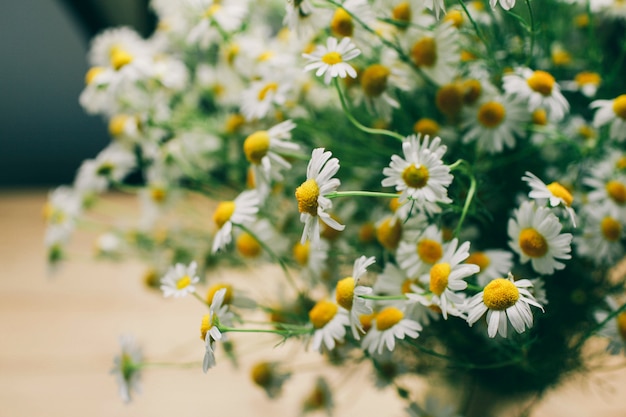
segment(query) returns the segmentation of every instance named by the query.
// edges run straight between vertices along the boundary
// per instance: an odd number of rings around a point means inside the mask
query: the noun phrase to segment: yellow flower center
[[[512,281],[502,278],[497,278],[488,283],[483,292],[483,302],[490,310],[504,310],[514,305],[519,298],[519,290]]]
[[[464,81],[462,85],[463,95],[463,102],[470,105],[475,103],[482,94],[482,86],[479,80],[475,79],[469,79]]]
[[[616,161],[615,168],[618,170],[626,170],[626,156],[622,156]]]
[[[265,100],[266,97],[268,93],[272,92],[276,92],[278,88],[278,83],[274,82],[269,82],[262,88],[261,89],[258,94],[258,100],[261,101]]]
[[[335,51],[332,51],[327,53],[321,58],[322,62],[323,62],[329,65],[334,65],[342,62],[342,58],[341,54]]]
[[[584,13],[576,16],[575,15],[574,21],[575,25],[579,28],[586,28],[589,24],[590,18],[589,20],[589,15],[585,13]]]
[[[422,239],[417,243],[416,251],[421,260],[429,264],[434,264],[442,257],[443,253],[443,249],[440,243],[436,241],[429,239]]]
[[[244,152],[248,161],[254,164],[260,164],[263,157],[265,157],[269,149],[270,145],[270,137],[267,131],[257,131],[247,137],[243,145]]]
[[[552,52],[552,56],[551,56],[553,64],[556,66],[565,66],[570,64],[572,60],[571,56],[567,51],[561,50],[556,50]]]
[[[466,62],[473,61],[477,59],[477,56],[473,53],[471,51],[465,50],[461,50],[460,54],[460,58],[462,62]]]
[[[225,123],[225,129],[226,133],[231,133],[231,134],[236,132],[245,124],[245,120],[244,116],[238,113],[236,113],[228,116],[228,117]]]
[[[541,126],[543,126],[547,125],[548,120],[546,111],[543,109],[536,109],[532,114],[532,120],[533,124]]]
[[[87,72],[85,76],[85,84],[88,85],[92,83],[95,78],[105,70],[105,68],[101,67],[91,67]]]
[[[438,263],[433,266],[430,270],[430,291],[439,296],[444,292],[447,287],[448,283],[448,278],[451,271],[451,266],[447,263]]]
[[[218,291],[222,289],[226,289],[223,300],[224,305],[231,303],[233,296],[233,287],[229,284],[219,283],[211,286],[208,291],[206,298],[208,304],[211,304],[215,295]]]
[[[626,312],[621,312],[623,313],[618,314],[616,318],[618,331],[620,335],[623,340],[626,340]]]
[[[319,301],[309,312],[309,318],[315,329],[319,329],[322,328],[333,319],[336,314],[338,310],[338,306],[330,301]]]
[[[352,309],[354,295],[355,281],[353,277],[346,277],[338,282],[336,286],[336,300],[339,305],[348,310]]]
[[[211,314],[205,314],[202,319],[201,324],[200,330],[201,332],[201,340],[205,340],[207,334],[212,327],[213,325],[211,318]]]
[[[203,15],[203,17],[208,18],[210,18],[216,14],[222,7],[220,4],[212,4],[211,6],[206,9]]]
[[[413,46],[411,50],[411,55],[415,64],[419,67],[425,66],[426,67],[430,67],[434,66],[437,60],[437,55],[436,42],[434,38],[430,37],[424,37],[416,42]]]
[[[500,125],[504,119],[506,112],[505,107],[499,102],[492,101],[484,104],[479,108],[478,115],[478,121],[485,127],[490,128],[494,128]]]
[[[371,314],[364,315],[360,315],[359,318],[360,323],[362,327],[365,332],[368,332],[372,325],[372,321],[375,319],[376,315],[375,313],[371,313]]]
[[[465,263],[472,264],[479,266],[481,272],[485,270],[489,266],[491,262],[488,256],[483,252],[478,251],[473,253],[466,259]]]
[[[571,193],[567,189],[557,182],[552,182],[545,187],[555,196],[563,200],[565,204],[569,207],[572,203],[574,199]]]
[[[429,171],[425,166],[421,165],[417,167],[413,164],[404,169],[402,176],[402,178],[408,187],[414,188],[423,188],[427,184],[429,177]]]
[[[110,135],[114,137],[122,135],[124,133],[126,124],[131,116],[124,114],[118,114],[111,117],[108,124],[108,130]]]
[[[401,287],[401,293],[404,294],[413,292],[411,289],[411,285],[415,284],[415,282],[413,280],[409,279],[405,279]]]
[[[251,374],[251,378],[255,384],[261,387],[268,387],[273,379],[273,371],[271,363],[267,362],[261,362],[256,364],[252,367]]]
[[[402,234],[402,226],[401,221],[392,218],[388,218],[380,223],[376,231],[376,237],[379,243],[386,249],[390,251],[394,251],[397,247],[401,238]]]
[[[531,89],[545,96],[549,96],[552,92],[553,87],[555,83],[555,80],[553,76],[547,72],[539,70],[537,70],[527,79],[527,83]]]
[[[150,197],[154,202],[158,203],[162,203],[166,200],[167,194],[167,192],[165,188],[158,186],[153,186],[151,187],[150,188]]]
[[[298,202],[298,209],[300,213],[307,213],[313,216],[317,216],[318,201],[319,195],[319,187],[314,179],[309,179],[303,183],[296,189],[295,194],[296,198]]]
[[[463,14],[458,10],[451,10],[445,15],[444,20],[446,22],[451,22],[454,27],[459,28],[460,28],[463,23],[464,19],[463,18]]]
[[[362,225],[359,230],[358,237],[360,242],[365,243],[369,243],[374,241],[376,234],[375,225],[371,222],[367,222]]]
[[[622,119],[626,120],[626,94],[624,94],[619,96],[614,100],[613,105],[613,110],[616,115]]]
[[[338,8],[335,12],[331,21],[330,27],[332,32],[339,37],[352,37],[354,30],[354,24],[352,19],[350,15],[346,10],[342,8]]]
[[[213,216],[213,219],[218,228],[222,228],[227,221],[229,221],[235,209],[235,205],[234,201],[224,201],[220,202]]]
[[[65,214],[62,210],[58,210],[50,203],[48,202],[43,205],[42,214],[46,221],[52,224],[60,224],[64,222],[66,218]]]
[[[239,235],[236,241],[236,247],[239,252],[245,257],[250,258],[255,258],[259,256],[262,250],[261,246],[258,242],[251,234],[247,233],[243,233]]]
[[[374,64],[365,69],[361,74],[360,81],[362,87],[366,95],[370,97],[378,97],[386,90],[388,78],[390,74],[390,70],[385,66],[378,64]]]
[[[548,245],[544,237],[538,232],[533,228],[526,228],[521,231],[519,235],[519,244],[524,254],[530,257],[536,258],[544,256],[548,250]]]
[[[590,84],[598,86],[601,82],[601,78],[599,74],[594,72],[581,72],[575,75],[575,81],[579,86]]]
[[[321,228],[320,236],[329,241],[334,241],[341,235],[342,231],[333,228],[329,226],[325,223],[322,223],[322,230]],[[340,224],[343,222],[336,215],[331,213],[330,217],[335,220]]]
[[[436,106],[441,112],[448,116],[456,116],[460,111],[463,105],[464,96],[462,88],[454,82],[443,86],[437,91],[436,98]]]
[[[310,242],[306,241],[303,245],[299,241],[293,248],[293,255],[298,264],[302,266],[306,266],[308,262],[309,256],[310,246]]]
[[[275,56],[275,53],[272,51],[267,51],[263,52],[257,56],[257,61],[262,62],[268,61],[269,60]]]
[[[421,118],[415,123],[413,127],[413,131],[422,135],[427,135],[433,137],[437,135],[440,129],[439,124],[435,120],[428,118]]]
[[[602,220],[600,225],[602,233],[606,240],[613,242],[617,242],[621,235],[622,229],[622,225],[616,220],[609,216],[605,216]]]
[[[392,10],[392,19],[400,21],[406,23],[410,22],[412,17],[412,12],[410,4],[408,1],[403,1],[396,5]]]
[[[387,330],[391,328],[400,322],[404,317],[402,311],[395,307],[389,307],[385,308],[379,312],[376,316],[376,326],[378,330],[383,331]]]
[[[626,201],[626,186],[622,183],[616,180],[608,181],[605,187],[609,197],[619,205],[623,205]]]
[[[185,275],[177,280],[176,284],[176,288],[179,290],[181,290],[187,287],[191,284],[191,278],[187,275]]]
[[[110,61],[111,65],[116,71],[122,68],[133,61],[133,56],[129,53],[120,47],[113,47],[110,51]]]
[[[595,130],[590,126],[586,124],[584,124],[579,127],[578,132],[578,133],[583,139],[587,139],[587,140],[595,138],[596,134]]]

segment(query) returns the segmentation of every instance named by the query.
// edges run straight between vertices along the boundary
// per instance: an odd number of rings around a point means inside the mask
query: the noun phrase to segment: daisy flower
[[[621,242],[625,235],[625,231],[624,222],[616,216],[612,214],[610,208],[593,205],[589,205],[583,214],[584,224],[582,235],[574,237],[574,240],[577,253],[581,256],[590,259],[597,265],[602,265],[611,266],[624,255],[625,248]]]
[[[453,26],[451,22],[442,22],[432,31],[419,31],[416,36],[408,33],[407,37],[412,39],[417,38],[409,47],[411,60],[419,69],[422,73],[436,84],[440,86],[452,81],[457,76],[460,60],[459,35],[458,30]],[[431,0],[438,4],[440,0]]]
[[[320,9],[316,9],[311,0],[287,0],[285,8],[286,12],[283,22],[289,29],[297,34],[300,38],[305,38],[319,29],[323,25],[322,12]]]
[[[564,208],[568,214],[574,227],[576,227],[575,213],[571,205],[574,199],[570,192],[558,182],[553,182],[547,185],[536,176],[527,170],[522,178],[523,181],[527,182],[531,189],[528,195],[530,198],[536,200],[541,206],[547,201],[551,207],[555,207],[560,206]]]
[[[349,311],[349,317],[351,330],[353,335],[356,340],[360,339],[359,333],[365,333],[360,321],[360,315],[367,315],[372,313],[371,302],[359,296],[372,293],[372,288],[360,285],[358,285],[360,279],[367,271],[367,267],[375,263],[375,257],[368,257],[362,256],[355,260],[353,268],[352,276],[341,279],[336,286],[336,300],[339,305]]]
[[[340,180],[336,178],[331,177],[337,173],[339,166],[339,162],[337,158],[331,158],[332,153],[322,148],[317,148],[312,151],[312,156],[307,168],[307,180],[296,189],[295,194],[298,204],[298,209],[300,213],[300,219],[304,226],[301,243],[304,243],[308,238],[314,244],[318,244],[320,237],[320,220],[330,227],[341,232],[346,227],[340,224],[326,212],[332,208],[332,201],[324,196],[336,190],[340,184]]]
[[[432,203],[442,203],[446,204],[452,201],[447,195],[447,188],[453,180],[449,167],[442,162],[441,158],[447,149],[446,145],[441,145],[441,138],[435,137],[431,142],[429,136],[410,135],[402,143],[404,158],[397,155],[392,155],[390,165],[383,169],[384,178],[381,183],[383,187],[394,186],[397,191],[402,192],[398,201],[402,203],[408,199],[416,200],[418,204],[423,202]]]
[[[262,361],[257,363],[251,368],[250,375],[252,380],[255,384],[263,389],[269,398],[276,398],[281,394],[283,385],[291,376],[291,373],[282,369],[282,365],[280,362],[268,361]]]
[[[623,94],[611,100],[597,100],[590,103],[590,107],[593,109],[597,109],[593,121],[593,125],[598,128],[609,124],[609,136],[613,139],[622,142],[626,140],[626,94]]]
[[[554,121],[560,121],[569,110],[569,104],[560,91],[560,88],[551,74],[545,71],[539,70],[534,71],[528,68],[521,68],[512,73],[504,75],[503,80],[503,87],[506,93],[514,95],[527,102],[529,111],[532,112],[540,108],[545,108],[550,119]]]
[[[187,266],[178,262],[175,266],[170,267],[167,273],[161,280],[161,284],[160,289],[164,292],[164,297],[168,297],[172,296],[177,297],[183,297],[194,292],[195,290],[195,286],[200,280],[199,276],[196,275],[197,271],[197,263],[194,261]]]
[[[82,212],[82,195],[73,188],[65,186],[61,186],[56,188],[49,193],[47,201],[42,210],[42,214],[47,225],[47,230],[56,229],[55,233],[66,238],[70,236],[75,227],[76,221]]]
[[[621,216],[626,216],[626,175],[620,174],[616,175],[609,173],[608,169],[599,166],[591,172],[591,176],[583,178],[583,184],[593,189],[588,193],[587,198],[589,202],[608,207],[613,211]]]
[[[612,355],[616,355],[623,351],[626,355],[626,312],[623,311],[605,323],[600,329],[597,334],[608,339],[609,343],[606,350]],[[610,314],[617,310],[619,307],[615,300],[611,298],[607,298],[607,303],[610,309],[609,311],[599,311],[594,314],[595,319],[598,324],[604,322]]]
[[[265,75],[262,79],[251,82],[250,86],[241,93],[241,111],[248,122],[257,119],[261,119],[268,115],[274,106],[284,106],[293,87],[289,80],[294,78],[281,73],[279,77],[278,74],[270,75]]]
[[[106,190],[111,182],[120,182],[135,168],[136,164],[135,154],[131,149],[114,142],[101,151],[96,158],[84,161],[80,167],[74,182],[74,187],[81,192],[88,193],[94,192],[99,193]]]
[[[303,54],[304,58],[308,59],[308,63],[304,69],[305,71],[316,70],[315,76],[324,76],[324,83],[329,84],[332,78],[339,77],[344,78],[349,75],[352,78],[356,78],[357,74],[355,69],[351,65],[345,62],[358,56],[362,52],[351,42],[350,38],[345,37],[339,42],[335,37],[328,37],[326,46],[319,46],[310,54]]]
[[[513,218],[509,219],[508,223],[509,247],[519,255],[521,263],[524,264],[530,261],[534,270],[541,274],[550,275],[556,270],[562,270],[566,265],[556,259],[570,259],[572,233],[561,233],[562,226],[557,217],[546,207],[537,208],[534,202],[524,201],[519,208],[515,210]]]
[[[335,303],[325,300],[316,303],[314,307],[309,312],[309,319],[313,326],[314,331],[311,344],[312,349],[319,351],[321,353],[324,346],[329,350],[333,350],[337,342],[343,343],[346,332],[345,326],[350,326],[350,319],[347,310]]]
[[[224,201],[220,202],[213,215],[213,219],[218,229],[213,241],[212,252],[214,253],[223,248],[231,242],[232,234],[233,224],[241,224],[253,222],[255,220],[258,209],[259,202],[256,190],[248,190],[243,192],[232,201]]]
[[[310,241],[298,242],[293,246],[293,256],[298,264],[302,267],[301,272],[303,278],[313,285],[321,281],[328,268],[327,262],[329,254],[330,246],[326,240],[320,239],[316,245],[311,245]]]
[[[496,249],[490,249],[492,250],[476,251],[470,254],[465,263],[478,265],[480,270],[477,274],[477,282],[480,286],[484,286],[492,280],[505,275],[513,267],[513,254],[508,251]]]
[[[467,308],[468,314],[467,322],[471,326],[476,322],[487,312],[488,334],[490,338],[494,338],[497,332],[501,337],[507,337],[507,323],[509,322],[518,333],[522,333],[533,325],[533,317],[530,307],[532,305],[543,310],[542,306],[537,302],[528,289],[532,287],[532,283],[527,278],[515,281],[513,276],[510,272],[507,278],[498,278],[492,281],[479,293],[470,298]]]
[[[585,96],[589,98],[594,97],[602,81],[601,76],[595,72],[584,71],[575,75],[574,80],[561,82],[563,90],[572,91],[579,91]]]
[[[236,30],[240,27],[249,11],[247,1],[229,2],[223,2],[220,0],[186,0],[183,4],[188,18],[190,27],[188,29],[187,42],[198,45],[203,48],[207,48],[210,44],[222,38],[221,31],[228,32],[232,32]]]
[[[441,259],[444,253],[444,248],[442,232],[436,225],[429,225],[416,240],[403,240],[401,241],[396,254],[399,266],[411,277],[416,277],[426,272]]]
[[[365,336],[362,341],[362,348],[368,350],[370,354],[378,353],[382,354],[385,347],[390,351],[393,351],[395,347],[395,340],[398,339],[402,340],[407,336],[414,338],[418,337],[422,327],[417,321],[405,317],[405,314],[403,310],[394,306],[387,306],[377,313],[375,317],[372,321],[371,327]]]
[[[437,19],[439,19],[440,15],[441,12],[446,13],[445,6],[445,2],[442,0],[425,0],[424,5],[426,8],[434,12]]]
[[[490,0],[490,5],[492,9],[495,9],[496,5],[499,3],[503,10],[509,10],[515,6],[515,0]]]
[[[287,249],[287,241],[271,223],[268,219],[258,219],[247,226],[251,233],[244,231],[240,231],[236,233],[235,246],[240,255],[248,259],[259,259],[265,250],[259,241],[264,243],[268,247],[276,254],[281,254]]]
[[[205,343],[205,354],[203,360],[203,372],[207,372],[209,368],[214,367],[216,363],[215,358],[215,343],[220,340],[225,341],[227,336],[222,334],[217,325],[228,326],[232,325],[233,313],[228,310],[228,305],[223,305],[225,296],[227,289],[223,288],[215,293],[209,309],[209,313],[203,316],[200,329],[201,333],[201,338]]]
[[[120,339],[121,354],[114,357],[114,365],[110,372],[115,376],[119,389],[119,394],[123,402],[128,403],[132,400],[132,391],[140,392],[140,387],[141,371],[143,358],[143,354],[141,349],[136,343],[134,338],[129,335],[123,335]]]

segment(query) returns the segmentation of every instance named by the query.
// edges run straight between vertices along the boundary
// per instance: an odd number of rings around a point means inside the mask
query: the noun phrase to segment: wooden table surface
[[[109,373],[121,334],[132,333],[143,346],[145,355],[153,362],[175,362],[202,361],[203,343],[198,336],[199,322],[206,309],[192,299],[164,300],[158,292],[147,291],[141,282],[145,267],[136,262],[112,263],[95,262],[87,256],[70,262],[51,277],[47,272],[44,260],[42,208],[47,191],[0,191],[0,417],[41,416],[182,416],[218,415],[231,416],[298,416],[299,404],[318,373],[321,357],[315,353],[297,353],[304,349],[295,341],[273,349],[274,338],[243,337],[234,339],[242,353],[239,366],[236,370],[223,355],[218,355],[218,366],[204,375],[199,366],[185,369],[166,367],[145,370],[142,380],[142,391],[131,404],[123,404],[118,397],[114,378]],[[626,369],[615,371],[603,371],[570,381],[544,398],[534,411],[532,417],[626,417]],[[356,369],[347,374],[333,369],[326,372],[336,391],[337,416],[403,416],[403,406],[392,391],[371,389],[367,369]],[[301,370],[285,388],[283,396],[277,401],[267,401],[265,395],[249,381],[249,369],[257,360],[294,355]],[[246,271],[219,271],[227,281],[250,279]]]

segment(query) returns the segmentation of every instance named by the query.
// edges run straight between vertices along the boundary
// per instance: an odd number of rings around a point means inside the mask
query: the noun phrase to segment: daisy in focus
[[[361,315],[368,315],[372,313],[371,302],[360,297],[362,295],[367,295],[372,292],[372,288],[364,286],[358,284],[361,277],[367,273],[367,267],[376,262],[374,257],[368,257],[362,256],[355,260],[353,268],[352,276],[341,279],[336,286],[336,299],[337,303],[349,312],[350,327],[353,335],[356,340],[360,340],[360,333],[365,333],[360,320]]]
[[[403,239],[400,243],[396,255],[399,266],[411,277],[417,277],[429,271],[431,267],[441,259],[444,253],[443,233],[436,225],[430,225],[415,239],[407,240]]]
[[[214,213],[213,218],[218,230],[214,237],[212,248],[212,252],[214,253],[221,249],[225,248],[232,240],[232,230],[234,224],[243,224],[253,222],[258,211],[259,199],[255,190],[248,190],[243,192],[232,201],[224,201],[220,202]]]
[[[337,342],[343,343],[346,332],[345,327],[350,325],[350,318],[347,310],[335,303],[327,300],[323,300],[316,303],[314,307],[309,312],[309,319],[313,326],[314,331],[311,343],[311,348],[321,353],[324,346],[329,350],[333,350]]]
[[[509,322],[519,334],[533,326],[533,317],[530,306],[535,306],[543,311],[543,307],[535,299],[528,289],[532,287],[532,283],[527,278],[515,281],[513,276],[510,272],[507,278],[498,278],[492,281],[479,293],[473,296],[469,301],[467,307],[467,322],[471,326],[487,312],[488,336],[493,339],[497,333],[506,339]]]
[[[403,310],[394,306],[388,306],[376,313],[375,318],[372,320],[371,327],[365,336],[362,341],[362,348],[367,350],[371,354],[382,354],[385,348],[390,351],[393,351],[395,347],[395,340],[398,339],[402,340],[407,336],[411,338],[417,338],[422,327],[418,322],[406,317]]]
[[[547,185],[536,176],[527,170],[522,178],[523,181],[527,182],[531,189],[528,195],[530,198],[536,200],[541,206],[547,201],[551,207],[556,207],[560,206],[564,208],[568,214],[574,227],[576,227],[576,222],[574,210],[571,206],[574,199],[571,193],[563,186],[557,182],[553,182]]]
[[[329,85],[333,78],[339,77],[344,78],[349,75],[352,78],[356,78],[357,74],[355,69],[351,65],[346,62],[360,55],[361,51],[352,43],[351,39],[347,37],[343,38],[339,43],[335,37],[328,37],[326,46],[320,45],[310,54],[303,54],[303,57],[309,61],[305,67],[304,71],[316,70],[315,75],[318,77],[324,75],[324,82]]]
[[[609,126],[609,136],[616,141],[622,142],[626,140],[626,94],[623,94],[611,100],[596,100],[589,104],[592,109],[597,109],[593,121],[593,125],[598,128],[607,125]]]
[[[140,392],[140,387],[141,371],[143,359],[143,355],[142,351],[135,341],[133,337],[129,335],[125,335],[120,338],[121,353],[114,358],[114,365],[110,372],[115,376],[119,389],[119,395],[124,403],[129,403],[132,398],[132,392]]]
[[[179,263],[169,269],[165,276],[161,280],[161,291],[162,289],[165,298],[172,296],[177,298],[187,296],[187,295],[195,292],[195,286],[200,280],[199,276],[197,276],[197,263],[194,261],[187,266],[183,264]]]
[[[205,373],[216,364],[215,357],[215,349],[217,341],[226,341],[226,336],[219,330],[219,325],[226,326],[232,325],[233,315],[229,310],[228,305],[224,305],[224,300],[227,290],[226,288],[222,288],[214,294],[213,299],[209,308],[209,313],[203,316],[200,329],[201,333],[201,338],[205,343],[205,354],[203,360],[203,372]]]
[[[559,86],[552,75],[546,71],[538,70],[534,71],[528,68],[519,68],[513,73],[504,75],[503,80],[503,88],[508,93],[516,96],[528,103],[528,110],[532,112],[540,108],[545,108],[548,116],[553,121],[561,121],[569,109],[569,104],[561,92]]]

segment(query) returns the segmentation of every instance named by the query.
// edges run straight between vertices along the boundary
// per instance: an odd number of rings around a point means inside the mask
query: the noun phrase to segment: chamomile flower
[[[444,246],[442,232],[436,225],[429,225],[421,234],[417,239],[405,240],[401,241],[396,254],[399,266],[411,277],[417,277],[429,271],[431,267],[437,263],[442,257],[444,253]]]
[[[415,39],[410,46],[410,56],[415,66],[417,66],[422,73],[436,84],[440,86],[452,81],[457,76],[460,61],[459,44],[459,34],[457,29],[449,22],[442,22],[435,27],[434,31],[420,31],[415,35],[409,34],[408,38]],[[439,4],[439,0],[432,0],[435,4]]]
[[[224,201],[220,202],[214,213],[213,218],[218,230],[214,237],[212,248],[212,252],[214,253],[223,248],[231,242],[232,238],[232,234],[233,224],[242,224],[252,222],[255,220],[258,211],[259,199],[255,190],[248,190],[243,192],[232,201]]]
[[[519,68],[514,72],[503,76],[503,87],[506,93],[514,95],[528,103],[528,110],[532,112],[540,108],[545,108],[549,118],[554,121],[561,121],[569,109],[569,104],[561,92],[559,86],[552,75],[546,71],[538,70],[534,71],[528,68]]]
[[[597,109],[593,121],[593,125],[598,128],[609,124],[609,136],[616,141],[622,142],[626,140],[626,94],[623,94],[611,100],[597,100],[590,103],[590,107],[593,109]]]
[[[283,369],[280,362],[268,361],[262,361],[253,365],[250,372],[251,379],[254,383],[265,391],[269,398],[276,398],[281,394],[284,383],[291,377],[291,373]]]
[[[547,201],[551,207],[555,207],[560,206],[564,208],[568,214],[574,227],[576,227],[576,222],[574,210],[571,206],[574,199],[572,195],[564,186],[557,182],[553,182],[547,185],[536,176],[530,172],[526,171],[525,176],[521,177],[523,181],[527,182],[531,189],[528,195],[530,198],[535,200],[541,205]]]
[[[114,365],[110,373],[115,376],[119,389],[119,394],[123,402],[128,403],[131,401],[133,392],[140,392],[140,384],[143,355],[141,348],[137,344],[133,336],[125,335],[120,337],[121,354],[114,357]]]
[[[608,207],[621,216],[626,216],[626,175],[622,174],[612,174],[601,166],[597,166],[599,167],[591,172],[591,176],[583,178],[583,184],[592,188],[587,196],[589,202]]]
[[[324,20],[323,15],[325,14],[323,10],[316,8],[313,4],[311,0],[287,0],[285,8],[286,12],[283,22],[289,29],[297,34],[300,38],[305,38],[320,28],[323,24]]]
[[[73,188],[65,186],[61,186],[51,191],[48,196],[48,199],[42,210],[42,214],[46,223],[48,230],[55,229],[56,231],[51,233],[56,233],[60,236],[62,235],[68,239],[75,227],[76,222],[82,211],[82,195]]]
[[[314,330],[311,343],[312,349],[322,352],[323,347],[329,350],[333,350],[337,342],[343,343],[346,332],[345,327],[350,325],[350,318],[347,310],[335,303],[327,300],[323,300],[317,302],[313,308],[309,312],[309,318]]]
[[[308,240],[303,243],[298,241],[293,248],[293,256],[302,269],[301,270],[301,274],[306,281],[313,285],[319,283],[328,269],[328,264],[327,262],[329,254],[330,246],[326,240],[322,239],[315,245],[311,245],[311,242]]]
[[[610,208],[590,204],[584,212],[584,225],[582,235],[574,237],[574,241],[576,245],[576,252],[581,256],[591,260],[597,265],[611,266],[624,255],[625,249],[624,245],[621,243],[626,233],[626,229],[623,220],[611,213]]]
[[[272,75],[266,75],[261,79],[251,82],[250,86],[241,93],[241,111],[245,118],[249,121],[266,117],[274,107],[279,107],[285,104],[293,87],[292,83],[289,81],[291,78],[285,74],[276,74]]]
[[[394,306],[388,306],[377,312],[372,322],[371,327],[365,336],[362,341],[362,348],[367,350],[371,354],[382,354],[384,348],[392,352],[395,348],[395,343],[396,339],[402,340],[407,336],[413,338],[417,338],[422,327],[418,322],[406,317],[403,310]]]
[[[319,46],[310,54],[302,54],[309,61],[304,69],[305,71],[316,70],[315,75],[318,77],[324,75],[324,83],[329,84],[333,78],[339,77],[344,78],[349,75],[352,78],[356,78],[357,74],[355,69],[351,65],[346,62],[358,56],[361,52],[352,42],[350,38],[345,37],[339,42],[335,37],[329,37],[325,46]]]
[[[505,275],[510,271],[513,265],[513,254],[508,251],[497,249],[488,249],[488,250],[472,252],[465,261],[466,263],[478,265],[480,269],[476,276],[477,278],[477,282],[480,286],[484,286],[492,280]]]
[[[360,279],[367,271],[367,267],[375,263],[375,257],[370,257],[362,256],[355,260],[353,268],[352,276],[341,279],[336,286],[336,299],[337,303],[349,312],[350,327],[353,335],[356,340],[360,340],[360,333],[364,333],[360,320],[360,315],[367,315],[372,313],[371,302],[360,297],[362,295],[367,295],[372,292],[372,288],[360,285],[358,285]]]
[[[247,1],[229,2],[223,2],[219,0],[185,0],[183,6],[186,10],[188,17],[190,28],[188,29],[187,42],[198,45],[203,48],[207,48],[211,43],[220,40],[223,32],[230,32],[234,31],[240,27],[249,11]]]
[[[522,333],[533,326],[533,317],[530,307],[532,305],[543,310],[542,306],[537,302],[528,289],[533,286],[529,279],[514,280],[513,274],[509,273],[507,278],[498,278],[492,281],[479,293],[475,295],[469,300],[467,308],[468,314],[467,322],[471,326],[476,322],[487,312],[488,334],[490,338],[494,338],[497,333],[502,337],[507,337],[507,328],[509,322],[518,333]]]
[[[101,151],[94,160],[87,160],[83,162],[74,181],[74,187],[81,192],[86,193],[99,193],[106,190],[111,182],[119,182],[125,178],[136,166],[136,159],[132,150],[126,147],[114,142]]]
[[[441,145],[441,138],[435,137],[431,142],[428,136],[423,137],[412,135],[406,138],[402,144],[404,158],[397,155],[392,155],[390,165],[383,169],[384,178],[381,183],[384,187],[393,186],[401,193],[399,202],[401,203],[409,199],[415,200],[418,205],[423,202],[430,203],[450,203],[451,199],[447,195],[447,188],[453,180],[449,167],[442,162],[441,158],[447,149],[446,145]]]
[[[496,5],[499,3],[503,10],[509,10],[515,6],[515,0],[490,0],[490,5],[492,9],[495,9]]]
[[[595,72],[584,71],[576,74],[574,80],[561,82],[562,89],[568,91],[580,91],[585,96],[589,98],[594,97],[602,81],[601,76]]]
[[[216,341],[227,341],[226,336],[219,329],[218,324],[224,326],[228,326],[232,325],[234,315],[229,310],[228,305],[224,305],[224,299],[227,289],[223,288],[215,293],[209,308],[209,313],[203,316],[200,328],[201,338],[205,343],[205,354],[203,360],[203,372],[205,373],[216,364],[215,357]]]
[[[509,219],[508,225],[509,245],[513,251],[519,255],[521,263],[524,264],[530,261],[534,270],[540,274],[551,275],[554,271],[563,269],[566,265],[558,261],[570,259],[572,233],[561,233],[562,226],[557,217],[546,207],[536,207],[535,202],[524,201],[519,208],[515,210],[513,217]]]
[[[594,314],[597,323],[604,323],[597,334],[608,339],[609,343],[606,350],[612,355],[616,355],[622,352],[626,353],[626,312],[623,311],[613,318],[606,321],[610,314],[616,311],[619,307],[616,301],[611,298],[607,298],[607,303],[609,307],[609,311],[599,311]]]
[[[271,223],[268,219],[258,219],[246,226],[249,231],[241,231],[235,234],[235,246],[239,254],[244,258],[252,260],[261,258],[264,252],[264,246],[270,248],[274,254],[281,254],[287,249],[287,241]]]
[[[161,280],[161,285],[160,287],[165,297],[183,297],[194,292],[195,290],[195,286],[200,280],[199,276],[197,276],[197,263],[194,261],[187,266],[178,262],[175,266],[170,267],[166,274]]]
[[[295,194],[298,204],[298,209],[300,213],[300,221],[305,224],[301,240],[303,244],[308,238],[314,244],[319,243],[320,233],[320,220],[332,228],[339,231],[344,230],[345,226],[340,224],[330,216],[328,212],[332,207],[332,201],[324,196],[336,190],[340,184],[340,180],[336,178],[331,177],[337,173],[339,166],[339,162],[337,158],[331,158],[332,153],[322,148],[317,148],[312,151],[312,156],[307,168],[307,180],[296,189]]]

